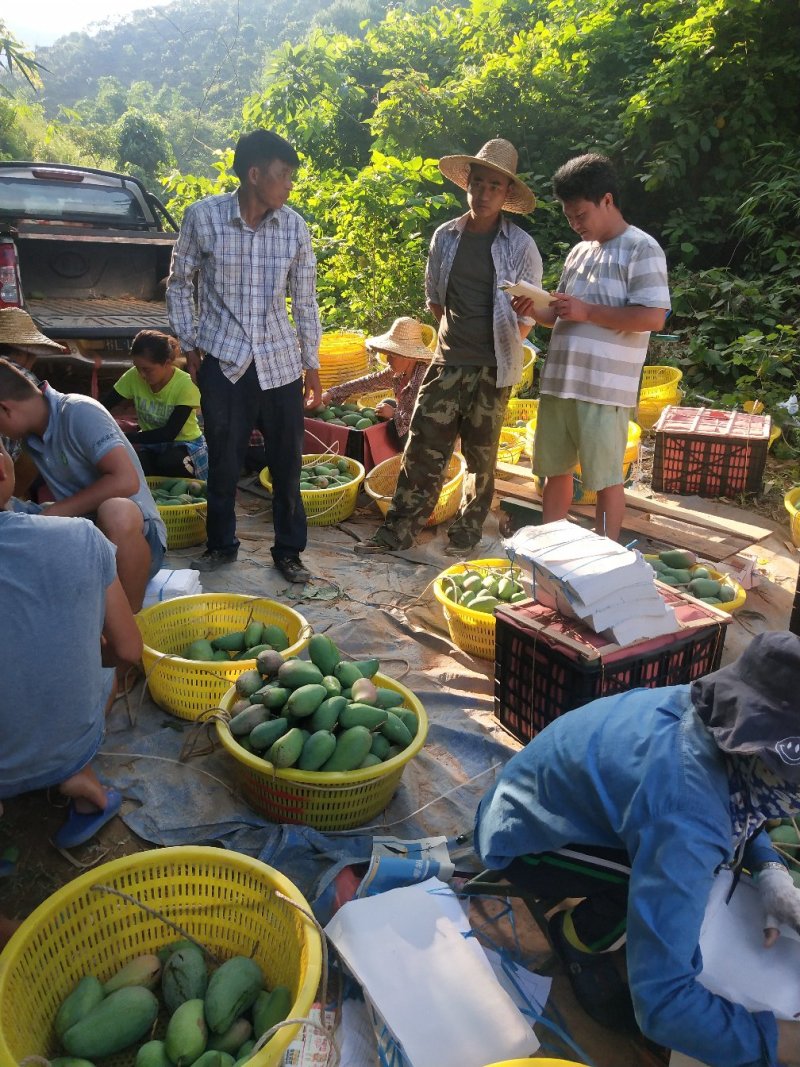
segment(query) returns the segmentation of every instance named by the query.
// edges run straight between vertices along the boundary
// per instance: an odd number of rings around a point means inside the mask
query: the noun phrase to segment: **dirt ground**
[[[23,918],[55,891],[86,869],[119,857],[154,847],[130,832],[120,817],[112,820],[92,842],[70,853],[61,852],[50,841],[65,816],[65,803],[55,791],[42,791],[6,801],[4,814],[0,819],[0,858],[16,859],[16,866],[10,877],[0,878],[0,914]],[[566,978],[556,969],[552,1000],[571,1032],[580,1036],[580,1043],[589,1050],[599,1067],[651,1067],[668,1062],[664,1050],[648,1048],[640,1042],[619,1041],[586,1019],[572,998]],[[790,563],[797,560],[796,549],[793,560],[783,496],[787,488],[800,482],[800,465],[793,459],[776,460],[770,457],[764,479],[764,490],[758,497],[731,502],[750,514],[780,524],[778,539],[785,547]],[[515,905],[515,915],[519,929],[533,958],[546,967],[549,953],[546,940],[521,905]],[[783,581],[787,588],[780,611],[786,613],[794,578],[785,571]],[[111,714],[126,715],[125,698],[121,698]],[[133,705],[138,700],[142,684],[140,680],[128,698]],[[556,1041],[558,1054],[568,1058],[572,1054],[568,1047]],[[639,476],[640,487],[648,480],[644,469]],[[741,630],[740,640],[748,640],[747,630]],[[759,606],[758,596],[753,596],[753,605]],[[551,1055],[554,1039],[549,1035]],[[772,626],[787,625],[780,621]]]

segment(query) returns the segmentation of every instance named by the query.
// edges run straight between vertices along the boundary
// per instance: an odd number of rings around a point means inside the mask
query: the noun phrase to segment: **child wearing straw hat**
[[[483,524],[492,500],[497,447],[510,390],[522,377],[523,340],[530,331],[532,302],[497,289],[505,279],[541,282],[542,260],[533,239],[502,212],[530,213],[536,204],[534,194],[517,175],[517,151],[509,141],[497,138],[486,143],[476,155],[443,156],[438,166],[446,177],[467,192],[468,212],[435,230],[426,267],[426,292],[429,309],[439,323],[436,351],[422,383],[412,420],[396,490],[385,521],[371,540],[355,545],[357,553],[389,552],[410,547],[435,507],[458,436],[470,476],[462,505],[448,531],[448,554],[464,557],[481,540]]]
[[[65,350],[63,346],[47,337],[39,331],[30,315],[21,308],[11,307],[0,310],[0,355],[12,362],[26,373],[37,386],[40,382],[32,373],[33,367],[38,357],[57,352],[62,354]],[[3,436],[2,443],[11,457],[16,462],[22,453],[22,443]]]
[[[401,317],[396,319],[386,333],[366,338],[366,348],[386,355],[388,363],[387,368],[333,387],[323,394],[323,402],[327,404],[340,404],[351,396],[384,389],[394,394],[375,408],[377,416],[390,421],[396,435],[398,449],[404,446],[420,387],[432,358],[432,352],[423,339],[423,326],[413,317]]]

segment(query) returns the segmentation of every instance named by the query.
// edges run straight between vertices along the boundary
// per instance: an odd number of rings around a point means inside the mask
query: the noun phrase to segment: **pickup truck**
[[[127,355],[131,339],[143,327],[170,331],[164,295],[172,248],[179,227],[162,203],[136,178],[109,171],[52,163],[0,162],[0,307],[23,306],[43,333],[69,350],[41,360],[36,371],[59,388],[96,395],[131,365]]]

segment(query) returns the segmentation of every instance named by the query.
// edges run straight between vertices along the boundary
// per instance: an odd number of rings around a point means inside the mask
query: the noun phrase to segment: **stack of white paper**
[[[621,645],[674,632],[680,628],[673,609],[664,602],[654,583],[655,573],[640,553],[624,548],[616,542],[565,520],[539,526],[524,527],[504,544],[509,553],[528,561],[532,565],[533,595],[536,600],[566,616],[578,619],[596,632]]]
[[[156,603],[177,597],[202,593],[199,571],[191,569],[174,570],[162,567],[146,586],[143,608],[149,607]]]

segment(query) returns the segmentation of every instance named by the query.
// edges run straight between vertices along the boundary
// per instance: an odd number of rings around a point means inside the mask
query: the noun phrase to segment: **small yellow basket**
[[[454,452],[449,461],[446,476],[438,501],[425,525],[429,527],[437,525],[454,517],[458,511],[461,503],[466,464],[461,453]],[[364,484],[365,491],[373,499],[384,516],[388,513],[399,475],[403,454],[398,454],[378,464],[367,474]]]
[[[374,408],[386,399],[395,399],[394,395],[391,388],[369,392],[357,396],[356,401],[359,408]]]
[[[301,497],[308,525],[315,526],[324,526],[333,525],[350,517],[355,509],[361,484],[365,480],[365,467],[355,459],[329,454],[309,454],[302,457],[303,468],[343,458],[353,479],[348,485],[310,491],[301,491]],[[259,475],[260,482],[267,490],[272,491],[272,484],[269,468],[264,468]]]
[[[510,464],[517,464],[521,457],[523,450],[523,439],[520,434],[508,428],[504,427],[501,431],[498,447],[497,456],[498,462]]]
[[[211,638],[246,628],[247,623],[252,620],[278,625],[286,631],[291,646],[282,655],[288,658],[299,653],[307,644],[313,630],[304,617],[293,609],[268,599],[239,594],[208,593],[175,598],[154,605],[139,612],[136,618],[144,643],[142,662],[152,698],[161,708],[180,718],[195,721],[210,708],[215,708],[242,671],[255,668],[255,660],[195,661],[183,658],[180,654],[192,641],[205,637]]]
[[[316,995],[321,973],[322,948],[316,926],[278,893],[308,912],[310,907],[296,887],[282,874],[259,861],[227,849],[196,846],[178,846],[136,853],[100,866],[75,878],[40,905],[17,930],[0,957],[0,1067],[15,1067],[29,1057],[61,1056],[53,1025],[59,1006],[81,978],[91,973],[104,982],[135,956],[153,952],[182,935],[131,900],[97,889],[98,885],[122,892],[174,922],[221,959],[242,955],[255,958],[269,988],[285,984],[294,996],[289,1017],[307,1017]],[[277,1067],[299,1027],[288,1026],[280,1030],[249,1062],[254,1067]],[[106,1067],[134,1067],[136,1046],[102,1061]],[[163,1038],[163,1029],[158,1028],[155,1036]]]
[[[715,569],[705,562],[693,565],[689,570],[692,574],[698,567],[702,567],[709,572],[710,577],[715,581],[724,582],[735,590],[736,595],[733,600],[713,606],[720,611],[731,614],[740,609],[746,602],[746,592],[739,582],[729,575]],[[659,557],[657,555],[645,554],[644,558],[649,562]],[[693,596],[688,590],[682,586],[678,588],[688,596]],[[657,573],[656,579],[660,578]]]
[[[800,486],[796,486],[787,492],[784,499],[784,503],[790,519],[791,537],[792,541],[795,546],[800,547]]]
[[[523,421],[527,422],[537,416],[539,402],[538,399],[525,399],[517,397],[512,397],[508,403],[504,420],[504,425],[513,428],[518,421]]]
[[[680,370],[666,366],[645,366],[643,370],[635,421],[644,429],[649,430],[654,426],[666,406],[679,404],[682,396],[679,384],[683,376]]]
[[[374,685],[401,693],[404,698],[403,705],[418,717],[418,731],[410,746],[390,759],[376,766],[345,772],[313,772],[294,769],[276,769],[272,764],[245,750],[234,739],[226,723],[216,721],[217,734],[224,748],[236,760],[238,779],[247,802],[269,820],[279,823],[301,823],[322,831],[344,830],[362,825],[379,815],[388,805],[400,782],[405,766],[423,748],[428,730],[428,719],[423,705],[411,691],[392,678],[377,673],[373,679]],[[234,687],[223,700],[222,705],[227,710],[239,696]]]
[[[203,499],[197,503],[181,505],[157,505],[159,513],[165,524],[168,538],[167,548],[171,550],[195,546],[206,541],[207,501]],[[153,476],[145,478],[152,491],[165,481],[174,479]]]
[[[538,354],[529,346],[525,344],[522,374],[520,380],[511,390],[511,397],[514,398],[518,397],[520,393],[529,389],[533,386],[534,376],[534,365]]]
[[[455,564],[444,571],[435,579],[433,589],[435,597],[443,609],[451,640],[464,651],[479,658],[494,660],[495,656],[495,630],[496,624],[494,615],[474,611],[457,603],[447,595],[447,576],[478,570],[486,576],[497,573],[507,574],[512,568],[508,559],[494,558],[477,560]],[[518,566],[515,571],[521,573]]]

